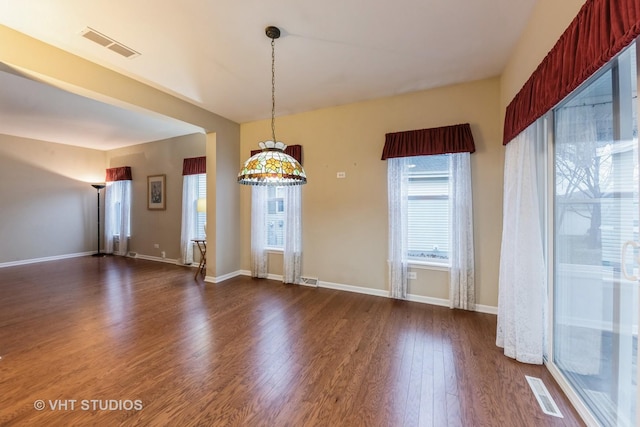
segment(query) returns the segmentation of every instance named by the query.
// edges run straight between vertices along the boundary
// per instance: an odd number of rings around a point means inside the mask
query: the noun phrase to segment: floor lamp
[[[105,184],[91,184],[91,186],[97,190],[97,219],[98,229],[97,233],[98,241],[98,249],[97,253],[93,254],[92,256],[102,257],[106,254],[100,252],[100,190],[104,188],[105,188]]]

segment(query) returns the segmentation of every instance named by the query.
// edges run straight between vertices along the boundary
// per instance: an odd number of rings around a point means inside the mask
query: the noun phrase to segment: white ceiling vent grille
[[[129,58],[133,58],[140,55],[140,53],[91,28],[87,27],[81,32],[81,36],[102,46],[124,57]]]

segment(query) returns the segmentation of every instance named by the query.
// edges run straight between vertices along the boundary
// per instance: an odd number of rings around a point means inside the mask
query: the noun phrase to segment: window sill
[[[442,271],[450,271],[450,266],[448,265],[435,263],[416,261],[409,261],[408,264],[409,268],[416,269],[422,269]]]
[[[284,250],[281,248],[268,247],[265,249],[267,253],[283,254]]]

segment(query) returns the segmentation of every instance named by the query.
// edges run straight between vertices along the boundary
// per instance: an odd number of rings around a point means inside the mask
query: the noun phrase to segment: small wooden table
[[[200,261],[194,277],[197,278],[199,274],[202,274],[203,278],[206,274],[206,253],[207,249],[206,244],[206,239],[192,239],[192,241],[196,243],[200,253]]]

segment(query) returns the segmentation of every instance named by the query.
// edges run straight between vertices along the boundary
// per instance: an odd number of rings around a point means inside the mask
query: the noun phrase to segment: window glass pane
[[[196,208],[194,209],[196,213],[196,217],[195,228],[196,226],[195,234],[196,238],[202,239],[206,238],[205,237],[206,212],[197,212],[197,201],[196,199]],[[206,174],[198,174],[197,177],[196,192],[198,199],[206,199]]]
[[[269,186],[267,190],[267,206],[265,218],[265,225],[267,246],[273,248],[283,248],[284,240],[284,187],[275,187]]]
[[[408,177],[408,259],[418,261],[434,262],[448,264],[449,253],[449,155],[444,155],[412,157],[407,171]]]
[[[634,47],[610,62],[610,68],[589,82],[567,102],[554,110],[555,131],[554,166],[555,173],[554,216],[554,272],[553,361],[583,401],[602,425],[635,425],[637,382],[638,282],[625,279],[622,270],[633,272],[637,267],[632,261],[639,253],[629,254],[626,260],[621,260],[622,247],[628,241],[638,241],[638,150],[636,109],[637,101],[637,78]]]

